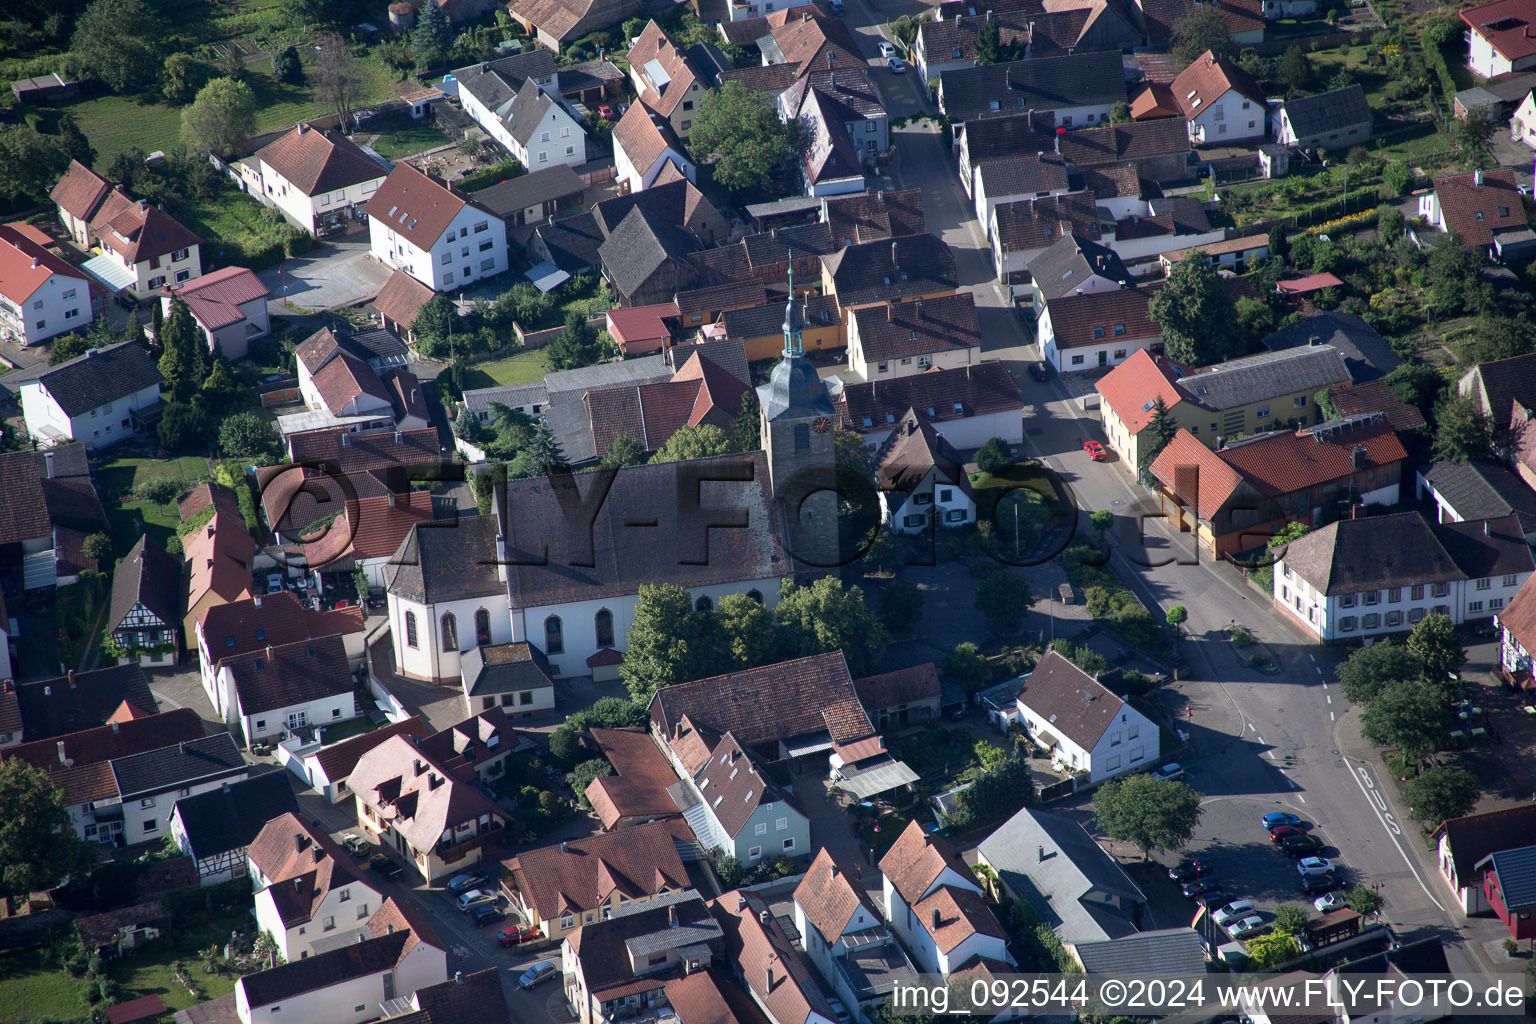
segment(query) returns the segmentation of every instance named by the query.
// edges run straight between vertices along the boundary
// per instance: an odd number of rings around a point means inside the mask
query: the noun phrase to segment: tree
[[[1383,901],[1378,891],[1368,886],[1357,884],[1348,891],[1346,902],[1349,908],[1362,915],[1367,917],[1378,912],[1382,905]]]
[[[1393,196],[1404,196],[1412,186],[1413,176],[1411,168],[1404,162],[1400,160],[1391,160],[1385,165],[1382,172],[1383,183]]]
[[[1276,323],[1274,311],[1265,301],[1252,296],[1240,296],[1233,304],[1233,311],[1239,335],[1251,338],[1261,338],[1269,334],[1274,330]]]
[[[578,730],[568,723],[563,723],[552,731],[548,740],[548,745],[550,756],[565,765],[574,765],[585,749],[580,741]]]
[[[525,463],[524,471],[517,476],[544,476],[553,471],[568,469],[568,465],[550,428],[542,421],[534,424],[531,437],[528,444],[517,458]]]
[[[159,19],[143,0],[93,0],[78,19],[70,45],[69,67],[77,75],[98,80],[113,92],[121,94],[136,92],[150,83],[162,65],[157,52],[157,40],[163,37]]]
[[[1152,851],[1176,850],[1184,846],[1192,839],[1201,814],[1200,794],[1180,781],[1160,779],[1143,773],[1109,781],[1101,786],[1093,798],[1098,827],[1113,839],[1134,843],[1146,858]]]
[[[213,359],[212,368],[201,385],[200,395],[211,416],[222,416],[242,405],[244,391],[227,361],[221,357]]]
[[[1432,825],[1469,813],[1474,807],[1480,794],[1476,776],[1466,769],[1434,765],[1402,785],[1401,793],[1415,818]]]
[[[108,534],[101,532],[95,532],[85,537],[81,545],[81,553],[87,558],[100,561],[109,557],[112,553],[112,547],[111,540]]]
[[[758,601],[745,594],[730,594],[721,598],[717,605],[716,614],[723,641],[730,653],[735,668],[750,668],[767,663],[773,659],[778,641],[773,613]]]
[[[1285,87],[1289,96],[1294,97],[1304,92],[1308,85],[1311,75],[1311,67],[1307,56],[1299,45],[1291,45],[1277,61],[1276,73],[1278,81]]]
[[[1453,393],[1442,399],[1435,409],[1436,426],[1433,449],[1435,458],[1446,462],[1463,463],[1492,458],[1494,453],[1491,427],[1486,417],[1482,414],[1469,396]]]
[[[162,64],[160,83],[162,94],[170,104],[183,105],[191,102],[206,80],[205,66],[189,53],[178,52],[167,57]]]
[[[338,116],[343,132],[351,125],[353,107],[363,86],[363,75],[357,59],[353,56],[345,39],[336,32],[322,34],[318,41],[314,66],[310,76],[316,102]]]
[[[1138,459],[1143,470],[1151,464],[1172,439],[1177,431],[1177,426],[1160,392],[1155,399],[1151,418],[1138,437]]]
[[[68,159],[76,160],[88,167],[94,164],[96,155],[95,151],[71,114],[65,113],[60,116],[57,127],[58,147]]]
[[[272,60],[273,76],[280,82],[288,84],[302,84],[304,77],[303,67],[295,46],[289,45],[273,54]]]
[[[614,438],[599,463],[600,467],[607,469],[628,466],[638,465],[646,461],[644,450],[636,440],[627,433],[621,433]]]
[[[53,785],[45,772],[25,761],[13,758],[0,762],[0,806],[6,809],[0,817],[0,890],[10,896],[24,896],[36,891],[52,889],[72,878],[82,876],[94,861],[97,846],[78,837],[64,801],[63,791]]]
[[[1361,716],[1361,734],[1372,744],[1397,748],[1409,761],[1419,761],[1441,747],[1446,740],[1450,727],[1450,714],[1442,685],[1419,682],[1398,682],[1386,686],[1366,707]]]
[[[700,160],[714,163],[714,182],[729,191],[768,192],[794,152],[798,134],[798,122],[784,123],[779,120],[771,100],[762,93],[748,89],[738,82],[732,81],[713,91],[707,91],[699,102],[689,137],[690,148]]]
[[[744,869],[739,859],[731,854],[724,854],[713,862],[714,869],[722,890],[727,891],[735,889],[741,882],[744,876]]]
[[[1180,21],[1172,35],[1171,50],[1180,67],[1187,67],[1209,50],[1217,57],[1227,55],[1231,48],[1229,29],[1220,9],[1212,5],[1199,5]]]
[[[1188,615],[1186,607],[1182,605],[1174,605],[1169,608],[1165,615],[1165,620],[1169,626],[1177,627],[1187,620]]]
[[[881,611],[884,624],[892,635],[905,636],[913,632],[921,618],[925,598],[921,590],[913,583],[903,580],[895,580],[886,585],[881,601]]]
[[[238,81],[243,80],[245,71],[244,59],[237,47],[226,45],[218,55],[217,67],[219,76]]]
[[[867,536],[867,545],[863,559],[865,565],[876,573],[884,575],[894,575],[905,562],[905,545],[902,537],[882,524],[874,527]]]
[[[1275,909],[1274,928],[1276,932],[1294,936],[1300,934],[1306,926],[1311,916],[1306,908],[1300,905],[1292,903],[1281,903]]]
[[[1025,610],[1033,604],[1034,600],[1024,575],[999,568],[986,577],[977,588],[973,606],[986,617],[993,631],[1000,634],[1014,632],[1019,628]]]
[[[956,825],[969,828],[1012,815],[1022,807],[1038,805],[1038,797],[1030,771],[1026,762],[1015,754],[993,764],[975,773],[970,786],[957,796],[958,807],[952,819]]]
[[[1270,228],[1267,239],[1270,257],[1275,259],[1284,260],[1289,256],[1290,246],[1283,225],[1277,224]]]
[[[941,667],[941,674],[946,681],[962,689],[969,697],[980,691],[991,678],[991,667],[987,660],[980,652],[976,644],[967,641],[957,645]]]
[[[211,428],[210,420],[200,402],[172,402],[166,408],[157,429],[157,437],[163,447],[177,451],[185,451],[199,447],[207,441]]]
[[[442,293],[437,293],[421,306],[410,328],[417,347],[424,355],[436,357],[451,354],[450,350],[453,328],[459,316],[452,299]]]
[[[663,463],[705,458],[729,453],[733,450],[730,436],[713,424],[703,423],[697,425],[680,427],[650,459],[650,463]]]
[[[1473,107],[1467,111],[1466,116],[1453,120],[1451,127],[1453,149],[1458,157],[1476,167],[1486,166],[1491,157],[1491,143],[1500,126],[1482,107]]]
[[[977,63],[984,66],[995,64],[999,61],[1000,49],[1000,34],[998,24],[989,18],[982,26],[978,34],[975,50]]]
[[[1131,121],[1131,116],[1128,104],[1124,101],[1117,101],[1111,106],[1110,117],[1111,124],[1123,124]]]
[[[41,135],[33,128],[23,125],[0,128],[0,198],[11,204],[24,200],[46,200],[50,187],[67,165],[68,159],[54,140]]]
[[[221,157],[227,157],[255,133],[255,96],[245,83],[229,78],[218,78],[210,82],[199,91],[195,100],[182,114],[182,139],[196,150],[210,152]]]
[[[1299,955],[1300,951],[1296,936],[1280,932],[1273,932],[1253,938],[1247,942],[1247,965],[1250,970],[1262,971],[1294,959]]]
[[[711,675],[722,659],[723,647],[714,617],[695,614],[690,596],[683,588],[669,584],[645,584],[640,587],[634,620],[627,633],[626,653],[619,672],[635,703],[645,705],[659,688],[679,682]]]
[[[1434,407],[1446,385],[1445,377],[1433,367],[1420,363],[1404,362],[1386,374],[1385,380],[1395,398],[1407,404],[1426,410]]]
[[[845,589],[838,577],[825,575],[804,588],[787,579],[782,583],[776,613],[786,658],[800,657],[841,649],[855,678],[873,674],[884,655],[888,640],[884,629],[865,603],[863,591],[855,585]]]
[[[734,451],[746,453],[756,451],[762,448],[761,433],[761,411],[756,391],[749,387],[743,393],[738,413],[733,421],[730,434]]]
[[[647,719],[647,707],[625,698],[611,696],[600,698],[587,708],[573,713],[567,717],[567,723],[576,729],[637,727],[643,725]]]
[[[1114,516],[1112,511],[1105,509],[1098,509],[1090,513],[1089,518],[1091,524],[1099,534],[1103,538],[1113,526]]]
[[[1413,628],[1407,641],[1407,650],[1421,663],[1424,681],[1432,683],[1445,683],[1452,674],[1460,670],[1466,659],[1466,654],[1452,621],[1443,613],[1435,612],[1424,617]]]
[[[352,578],[354,594],[360,608],[367,609],[370,594],[370,587],[368,573],[360,562],[355,565]]]
[[[1246,348],[1246,340],[1234,335],[1235,310],[1215,268],[1198,250],[1190,258],[1180,261],[1148,304],[1148,315],[1159,325],[1168,355],[1176,361],[1201,366],[1220,361],[1223,356],[1241,354]]]
[[[1002,438],[994,436],[988,439],[976,452],[975,459],[978,470],[991,475],[997,475],[1013,463],[1013,457],[1009,445]]]
[[[425,70],[439,66],[446,58],[453,41],[452,32],[446,13],[440,4],[435,2],[424,3],[418,12],[418,21],[413,33],[412,42],[418,70]]]
[[[242,412],[225,418],[220,424],[218,430],[218,445],[224,456],[241,460],[259,459],[270,454],[273,442],[272,428],[265,418],[254,412]]]
[[[85,354],[90,349],[91,345],[89,341],[77,334],[73,333],[56,337],[49,343],[48,362],[50,366],[55,366]]]
[[[598,778],[610,776],[613,770],[611,765],[608,761],[598,758],[585,761],[578,764],[567,774],[566,781],[584,807],[589,805],[584,792],[593,780]]]
[[[163,351],[157,365],[167,389],[176,401],[187,402],[197,393],[207,375],[206,357],[207,352],[203,338],[185,302],[176,297],[162,324],[159,339]]]
[[[1367,705],[1388,687],[1401,682],[1411,682],[1421,678],[1422,664],[1402,643],[1392,639],[1378,641],[1371,646],[1356,649],[1337,670],[1337,677],[1346,698],[1355,704]]]
[[[1451,317],[1467,311],[1478,297],[1479,259],[1464,243],[1456,232],[1449,232],[1440,243],[1432,247],[1424,269],[1424,279],[1428,289],[1428,304],[1433,315],[1440,317]]]
[[[606,358],[610,353],[604,349],[596,330],[581,312],[573,310],[567,313],[563,331],[544,348],[548,363],[552,370],[577,369],[595,364]]]

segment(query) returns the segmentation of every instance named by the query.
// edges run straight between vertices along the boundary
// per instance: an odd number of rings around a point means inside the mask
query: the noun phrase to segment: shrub
[[[988,439],[976,453],[975,459],[978,470],[995,475],[1012,463],[1013,458],[1006,442],[997,436]]]
[[[181,482],[167,478],[153,478],[137,484],[134,489],[135,496],[141,500],[159,504],[164,504],[173,501],[179,496],[182,486]]]
[[[723,889],[728,890],[736,888],[741,882],[744,873],[741,863],[734,855],[726,854],[717,858],[714,862],[715,871]]]
[[[1256,642],[1250,632],[1244,627],[1240,625],[1234,625],[1229,627],[1229,632],[1230,638],[1234,645],[1240,648],[1250,646]]]

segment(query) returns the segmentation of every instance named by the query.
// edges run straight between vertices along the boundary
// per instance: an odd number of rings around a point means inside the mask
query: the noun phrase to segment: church
[[[622,655],[643,584],[675,584],[688,591],[697,609],[708,610],[727,594],[740,593],[772,608],[783,579],[833,568],[839,563],[833,403],[803,348],[804,298],[795,298],[791,277],[782,357],[758,392],[764,450],[703,459],[509,481],[497,488],[493,513],[413,526],[384,573],[396,671],[407,677],[436,684],[460,679],[460,654],[480,646],[525,642],[544,653],[554,678],[587,676]]]

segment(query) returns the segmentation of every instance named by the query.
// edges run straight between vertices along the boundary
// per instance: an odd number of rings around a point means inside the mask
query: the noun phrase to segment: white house
[[[1140,288],[1120,288],[1113,291],[1101,291],[1084,294],[1071,293],[1044,300],[1037,318],[1037,339],[1046,362],[1059,373],[1088,371],[1120,364],[1137,351],[1150,348],[1161,342],[1161,329],[1147,312],[1151,291]]]
[[[59,334],[82,329],[93,319],[89,279],[86,274],[11,227],[0,225],[0,338],[25,346],[35,344]]]
[[[202,275],[200,242],[196,235],[164,211],[142,199],[132,204],[94,230],[104,255],[87,261],[83,267],[115,291],[126,291],[139,300],[149,299],[162,289],[191,280]]]
[[[218,666],[215,688],[230,699],[223,706],[224,719],[231,728],[240,730],[248,745],[312,728],[321,728],[353,719],[358,715],[346,649],[340,636],[331,636],[274,647],[269,646],[248,654],[223,659]]]
[[[1466,35],[1469,48],[1467,67],[1478,77],[1485,79],[1515,71],[1521,71],[1536,67],[1536,39],[1532,36],[1536,25],[1536,5],[1529,0],[1495,0],[1495,2],[1460,11],[1460,18],[1467,28]]]
[[[993,210],[999,204],[1041,198],[1068,193],[1070,189],[1066,162],[1055,152],[1026,152],[984,161],[975,169],[973,190],[977,220],[990,235]]]
[[[202,887],[216,885],[248,874],[248,847],[268,821],[285,814],[298,812],[298,805],[289,778],[282,772],[266,772],[257,776],[223,784],[219,788],[176,800],[170,819],[170,833],[181,851],[194,859]]]
[[[586,133],[578,118],[566,105],[559,92],[558,75],[548,54],[535,51],[455,70],[452,76],[464,112],[530,171],[558,165],[578,166],[586,162]]]
[[[285,761],[289,771],[320,796],[333,805],[349,801],[352,795],[347,779],[364,753],[395,735],[403,735],[417,740],[425,735],[424,720],[419,716],[412,717],[330,744],[297,736],[279,744],[276,755],[280,761]]]
[[[1207,50],[1173,80],[1170,88],[1187,121],[1190,140],[1196,146],[1229,145],[1251,139],[1262,139],[1267,133],[1267,108],[1264,95],[1253,77],[1229,59],[1216,57]]]
[[[226,267],[179,285],[172,285],[161,299],[163,310],[167,314],[174,299],[179,298],[185,302],[194,320],[206,339],[211,351],[231,360],[243,359],[248,353],[249,343],[270,334],[268,308],[269,290],[250,269],[238,267]]]
[[[714,747],[708,761],[694,773],[685,772],[683,785],[692,803],[683,814],[705,849],[721,848],[735,857],[748,869],[783,855],[798,859],[810,851],[809,820],[770,777],[761,762],[728,731]],[[675,764],[681,766],[685,759],[674,751]]]
[[[268,821],[247,847],[246,864],[254,891],[254,913],[258,930],[271,936],[285,960],[294,961],[310,957],[318,940],[350,932],[363,925],[384,901],[378,890],[362,878],[359,866],[322,829],[306,823],[299,815],[290,811]]]
[[[1452,891],[1462,912],[1468,915],[1488,912],[1492,909],[1484,894],[1481,874],[1475,866],[1489,854],[1502,850],[1527,846],[1536,841],[1536,804],[1522,803],[1513,807],[1447,819],[1436,828],[1438,868],[1442,878]]]
[[[909,412],[898,430],[887,439],[875,455],[876,477],[882,503],[882,519],[890,528],[900,533],[913,534],[927,531],[933,521],[951,530],[976,521],[976,497],[964,468],[965,460],[954,446],[937,433],[932,424]]]
[[[111,816],[121,822],[121,840],[129,845],[157,841],[170,834],[170,821],[176,800],[213,790],[247,777],[248,767],[229,732],[221,732],[198,739],[188,740],[158,749],[113,759],[110,763],[120,814],[109,814],[113,798],[98,799],[84,808],[100,822]]]
[[[1446,614],[1455,624],[1504,615],[1505,607],[1533,573],[1533,561],[1516,516],[1465,522],[1429,524],[1417,511],[1334,522],[1289,543],[1273,568],[1273,602],[1296,625],[1320,643],[1405,632],[1430,613]]]
[[[1032,742],[1064,769],[1084,773],[1089,785],[1157,763],[1159,748],[1158,726],[1054,650],[1047,653],[1027,676],[1020,677],[1013,707],[992,712],[993,721],[1001,730],[1016,722],[1025,727]]]
[[[979,956],[1009,964],[1015,963],[1007,948],[1007,935],[986,902],[977,879],[947,839],[927,833],[919,822],[913,821],[880,860],[885,919],[903,941],[920,971],[948,975]]]
[[[286,219],[312,235],[351,222],[384,181],[389,170],[371,158],[339,131],[317,129],[302,123],[256,152],[253,157],[260,175],[262,202],[282,213]]]
[[[1030,296],[1035,288],[1029,266],[1034,260],[1069,234],[1094,244],[1102,241],[1100,217],[1101,198],[1089,190],[1037,198],[992,204],[987,230],[994,265],[997,269],[999,282],[1007,285],[1013,298]]]
[[[296,346],[295,359],[299,390],[306,406],[312,410],[328,412],[336,421],[358,421],[353,429],[370,429],[393,424],[394,410],[389,391],[371,366],[363,359],[343,348],[329,329],[323,328]]]
[[[1536,93],[1527,93],[1510,120],[1510,136],[1512,140],[1520,142],[1531,148],[1536,149]]]
[[[631,105],[612,130],[618,181],[623,189],[632,192],[651,187],[669,161],[691,181],[696,181],[696,168],[671,126],[662,115],[651,112],[642,102]]]
[[[45,447],[78,440],[91,449],[112,445],[141,431],[160,402],[159,392],[162,379],[154,360],[143,346],[136,342],[125,342],[91,351],[45,370],[37,378],[21,383],[21,402],[28,433]]]
[[[197,649],[202,687],[217,714],[231,716],[237,699],[231,675],[218,672],[227,660],[264,651],[269,647],[285,648],[301,641],[340,637],[348,663],[355,669],[363,664],[364,655],[364,617],[361,609],[351,608],[322,612],[304,608],[295,593],[281,592],[241,597],[204,608],[194,622],[192,638]]]
[[[434,290],[449,291],[504,272],[508,265],[505,222],[459,190],[402,162],[396,166],[368,204],[371,255],[387,266],[405,271]]]
[[[967,292],[854,308],[847,317],[847,358],[849,369],[866,381],[924,373],[936,367],[945,370],[981,363],[981,332],[973,295]]]
[[[1499,628],[1501,645],[1500,664],[1506,676],[1519,681],[1532,677],[1532,651],[1536,651],[1536,590],[1522,583],[1521,587],[1502,609],[1496,611],[1496,623]]]

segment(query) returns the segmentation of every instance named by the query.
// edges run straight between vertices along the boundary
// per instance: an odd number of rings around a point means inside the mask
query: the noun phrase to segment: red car
[[[503,947],[514,946],[538,937],[539,933],[536,928],[515,925],[501,929],[497,934],[498,944]]]
[[[1304,830],[1298,827],[1289,825],[1281,825],[1270,829],[1269,832],[1272,842],[1278,843],[1290,836],[1297,836],[1306,834]]]
[[[1089,440],[1082,443],[1084,451],[1088,453],[1092,461],[1099,462],[1107,461],[1107,453],[1101,443],[1095,440]]]
[[[615,116],[613,108],[607,104],[600,104],[597,109],[598,115],[605,120],[613,120]]]

